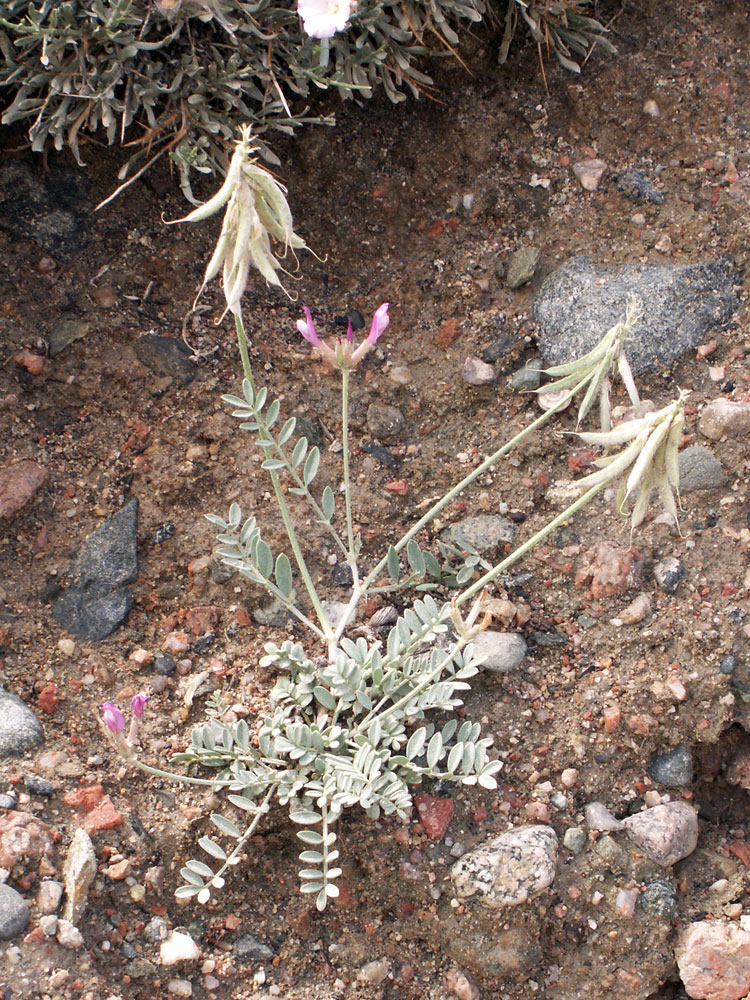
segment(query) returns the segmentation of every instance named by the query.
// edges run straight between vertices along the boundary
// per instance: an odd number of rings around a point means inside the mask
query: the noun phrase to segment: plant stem
[[[461,605],[470,599],[503,572],[516,562],[558,527],[564,523],[579,510],[586,505],[611,482],[607,480],[592,487],[583,495],[530,538],[516,549],[458,596],[455,601],[455,605]]]
[[[502,446],[463,479],[429,509],[427,513],[408,530],[394,546],[397,552],[401,551],[416,534],[429,524],[432,519],[449,503],[468,486],[480,476],[492,468],[498,460],[519,444],[530,434],[549,421],[554,414],[565,408],[579,389],[580,385],[568,391],[560,401],[548,410],[544,412],[525,428]],[[387,565],[387,554],[375,566],[362,582],[361,589],[364,594],[370,585]]]
[[[275,471],[270,471],[269,474],[280,512],[293,554],[310,601],[314,609],[321,627],[325,641],[330,643],[334,636],[334,632],[322,606],[302,553],[278,475]],[[242,316],[235,313],[235,323],[244,374],[251,386],[255,397],[255,385],[247,348],[247,341]],[[260,426],[259,436],[266,458],[270,457],[270,451],[272,446],[267,430]],[[260,425],[260,415],[256,414]]]
[[[353,529],[349,459],[349,421],[348,417],[349,395],[349,385],[350,371],[346,368],[342,368],[341,372],[342,382],[342,439],[344,486],[348,551],[348,562],[352,572],[354,587],[358,587],[358,576]]]

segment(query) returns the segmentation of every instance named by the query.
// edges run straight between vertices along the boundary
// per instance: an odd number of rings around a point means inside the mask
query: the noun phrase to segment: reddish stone
[[[82,824],[87,833],[91,834],[103,830],[107,830],[120,826],[122,822],[122,816],[112,802],[109,796],[105,796],[96,808],[84,816]]]
[[[23,460],[0,470],[0,519],[10,520],[31,500],[38,491],[49,479],[49,473],[35,462],[30,460]]]
[[[242,919],[236,915],[230,913],[224,920],[224,925],[227,930],[234,931],[240,927],[242,923]]]
[[[37,700],[38,707],[47,714],[54,714],[58,706],[59,700],[55,683],[46,684],[39,693]]]
[[[442,840],[454,812],[454,804],[453,799],[434,797],[425,793],[421,793],[414,798],[419,821],[426,833],[431,839]]]
[[[191,633],[196,636],[200,636],[212,631],[220,621],[222,613],[222,609],[217,606],[199,606],[188,610],[186,616],[186,624]]]
[[[408,492],[408,483],[404,480],[396,480],[388,482],[385,486],[385,489],[393,493],[395,493],[401,496],[406,496]]]
[[[460,335],[460,331],[459,320],[454,317],[443,322],[436,336],[436,345],[442,348],[449,348]]]
[[[620,596],[640,582],[643,573],[644,559],[637,550],[606,541],[597,544],[585,565],[581,567],[576,575],[576,585],[590,584],[591,594],[597,600],[605,596]]]
[[[104,791],[101,783],[79,788],[65,793],[63,799],[64,803],[80,812],[87,813],[94,809],[104,799]]]
[[[576,473],[590,466],[599,455],[592,449],[581,448],[573,450],[568,456],[568,466],[571,473]]]
[[[692,923],[679,936],[675,950],[675,955],[681,979],[689,996],[706,1000],[740,1000],[750,994],[750,934],[737,924],[718,919],[709,921],[705,920]]]
[[[235,620],[240,627],[248,627],[252,624],[252,620],[246,608],[242,606],[238,606],[234,613]]]
[[[618,705],[613,705],[611,706],[606,706],[602,711],[602,716],[604,723],[605,732],[610,733],[614,732],[617,728],[619,724],[621,716],[621,711]]]
[[[442,220],[434,220],[429,226],[427,231],[429,236],[434,237],[441,235],[444,229],[444,224]]]
[[[42,868],[42,862],[46,862],[45,868],[48,872],[54,857],[54,836],[51,828],[31,814],[15,811],[10,811],[0,817],[0,866],[14,872],[17,878],[21,878],[27,866],[33,873]]]
[[[652,728],[658,725],[657,720],[646,713],[641,715],[635,715],[628,719],[627,727],[630,731],[640,735],[648,736]]]
[[[45,365],[45,359],[42,355],[38,355],[33,353],[27,349],[23,349],[16,352],[14,356],[14,361],[20,366],[24,368],[33,376],[38,376],[43,372]]]
[[[728,847],[728,851],[738,859],[746,868],[750,868],[750,842],[737,840],[731,843]]]

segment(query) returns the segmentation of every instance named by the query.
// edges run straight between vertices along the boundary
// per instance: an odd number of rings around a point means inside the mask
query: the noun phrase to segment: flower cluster
[[[357,348],[353,347],[353,330],[350,320],[347,329],[346,338],[338,338],[334,348],[322,341],[315,330],[310,309],[304,306],[305,318],[297,321],[297,327],[303,338],[313,345],[319,357],[332,367],[344,370],[351,369],[370,351],[391,321],[388,315],[389,303],[383,303],[378,307],[373,316],[369,332],[365,340]]]
[[[132,757],[132,748],[136,742],[138,724],[144,713],[146,704],[149,700],[149,695],[142,691],[131,699],[131,709],[133,714],[127,737],[123,735],[125,724],[125,717],[117,705],[111,702],[101,703],[101,723],[105,733],[114,744],[123,757]]]

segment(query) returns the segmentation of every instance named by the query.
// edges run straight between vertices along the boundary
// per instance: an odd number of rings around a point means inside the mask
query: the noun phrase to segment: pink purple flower
[[[149,700],[149,695],[144,692],[141,692],[131,699],[131,707],[135,718],[139,720],[143,716],[146,704]]]
[[[110,702],[104,702],[101,707],[103,722],[109,731],[115,734],[121,734],[125,725],[125,720],[123,715],[119,708],[114,704]]]
[[[314,346],[319,357],[333,368],[351,369],[370,351],[391,321],[388,315],[389,303],[382,303],[374,313],[367,338],[355,349],[353,343],[353,331],[350,319],[347,326],[346,339],[339,338],[334,348],[321,341],[315,329],[310,309],[303,306],[306,319],[297,320],[297,328],[303,337]]]
[[[306,316],[305,320],[301,319],[297,321],[297,328],[303,337],[314,346],[319,346],[321,342],[316,332],[312,318],[311,312],[309,308],[305,306],[303,310]]]

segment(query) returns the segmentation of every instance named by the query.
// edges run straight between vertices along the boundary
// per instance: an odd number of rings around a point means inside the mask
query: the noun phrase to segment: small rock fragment
[[[531,279],[534,275],[541,251],[534,247],[523,247],[511,255],[508,265],[506,277],[506,286],[511,289],[516,289]]]
[[[554,880],[557,860],[557,836],[550,826],[534,825],[515,828],[465,854],[450,870],[456,894],[459,898],[467,898],[478,894],[482,903],[493,909],[525,903],[542,893]]]
[[[413,798],[420,823],[429,837],[434,840],[442,840],[445,835],[446,831],[454,812],[454,801],[450,798],[435,797],[425,793],[421,793]]]
[[[268,962],[273,959],[274,953],[272,949],[258,940],[252,934],[245,934],[233,943],[232,949],[234,956],[239,959],[249,962]]]
[[[643,112],[649,116],[655,118],[661,117],[661,112],[656,101],[652,99],[647,99],[644,103],[643,108]]]
[[[573,164],[572,171],[584,189],[588,191],[593,191],[598,188],[601,178],[607,166],[605,162],[598,159],[586,159]]]
[[[523,636],[518,633],[499,632],[492,630],[483,630],[473,641],[474,656],[483,659],[482,668],[491,672],[506,672],[517,668],[523,661],[527,652],[527,643]]]
[[[372,403],[368,408],[366,417],[368,430],[375,437],[382,440],[388,440],[397,437],[403,430],[405,426],[405,419],[401,411],[395,407],[380,403]]]
[[[730,401],[724,398],[715,399],[705,407],[701,415],[698,426],[700,431],[704,436],[717,441],[726,436],[734,439],[745,438],[750,434],[750,403]]]
[[[170,966],[185,961],[192,961],[200,958],[200,952],[198,946],[189,934],[173,930],[161,944],[160,949],[160,961],[163,966]]]
[[[167,987],[170,994],[176,997],[183,997],[188,998],[192,996],[193,992],[192,984],[188,980],[182,979],[172,979],[168,981]]]
[[[651,756],[647,769],[648,775],[657,782],[668,787],[680,788],[690,785],[693,779],[693,764],[691,751],[688,745],[680,744],[671,750],[663,753],[655,753]]]
[[[481,995],[477,986],[469,976],[461,970],[457,968],[453,968],[446,974],[446,986],[455,996],[459,1000],[480,1000]]]
[[[698,921],[683,929],[678,938],[675,954],[681,980],[689,996],[698,1000],[740,1000],[750,994],[750,928],[720,919]]]
[[[367,963],[361,967],[358,973],[358,979],[364,982],[374,985],[378,985],[386,979],[390,971],[390,962],[384,958],[380,958]]]
[[[28,905],[22,895],[6,884],[0,882],[0,941],[9,941],[25,931],[29,923],[30,915]]]
[[[674,594],[680,582],[684,579],[685,573],[685,569],[683,564],[677,557],[667,557],[654,565],[654,576],[661,590],[669,595]]]
[[[589,584],[592,596],[597,600],[607,596],[621,596],[640,581],[643,571],[644,561],[638,550],[615,543],[604,541],[598,543],[576,574],[575,581],[577,585]]]
[[[629,605],[619,612],[616,618],[612,620],[612,624],[629,625],[634,624],[642,621],[651,611],[651,595],[647,593],[641,593]]]
[[[53,914],[58,910],[64,889],[63,883],[50,879],[45,879],[40,884],[37,896],[37,906],[42,914]]]
[[[475,356],[468,356],[464,362],[462,375],[465,383],[474,386],[482,386],[491,384],[496,381],[497,374],[493,366],[483,361],[479,358]]]
[[[633,916],[636,903],[639,897],[639,892],[635,889],[620,890],[615,899],[615,909],[619,916],[627,918]]]
[[[0,687],[0,758],[23,754],[43,743],[43,730],[36,716],[25,704],[20,697]]]
[[[30,814],[18,811],[11,811],[0,817],[0,866],[20,877],[23,873],[30,871],[46,874],[52,874],[54,855],[53,831],[43,822]]]
[[[699,490],[717,489],[723,487],[726,481],[726,477],[719,461],[708,449],[701,446],[692,446],[680,451],[678,459],[679,485],[681,494]]]
[[[586,846],[588,839],[586,832],[582,827],[571,827],[566,830],[564,835],[563,842],[566,849],[577,855],[581,853]]]
[[[91,838],[85,830],[78,828],[74,835],[65,861],[64,870],[65,888],[67,900],[63,913],[63,918],[77,925],[86,907],[89,888],[96,874],[96,858]]]
[[[697,815],[695,809],[684,802],[669,802],[625,818],[623,824],[630,839],[654,861],[665,866],[670,866],[691,854],[697,845],[698,837]]]
[[[25,506],[30,502],[42,486],[46,484],[49,478],[49,474],[46,469],[31,460],[23,460],[5,467],[0,472],[0,519],[10,520]]]
[[[57,926],[56,939],[61,946],[70,950],[76,950],[80,948],[84,945],[84,939],[79,929],[67,919],[58,919]]]
[[[615,831],[622,830],[624,826],[623,822],[619,821],[601,802],[594,801],[587,804],[584,808],[584,814],[586,822],[590,829],[598,831]]]

